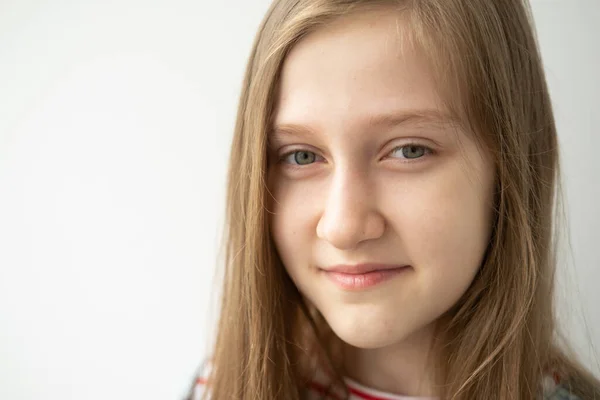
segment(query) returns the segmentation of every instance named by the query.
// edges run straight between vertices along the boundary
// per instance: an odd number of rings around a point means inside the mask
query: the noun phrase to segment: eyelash
[[[400,146],[394,147],[387,155],[391,154],[399,149],[410,147],[415,147],[420,148],[425,150],[425,154],[423,156],[413,159],[404,159],[409,161],[402,161],[404,163],[411,163],[417,161],[411,161],[409,160],[419,160],[425,157],[434,153],[432,149],[426,146],[422,145],[418,143],[407,143]],[[304,152],[313,154],[317,157],[319,157],[316,153],[308,150],[300,149],[294,149],[283,154],[279,159],[280,162],[284,162],[286,158],[293,154],[300,152]],[[299,169],[315,164],[313,163],[304,165],[294,164],[288,164],[288,167],[294,169]]]

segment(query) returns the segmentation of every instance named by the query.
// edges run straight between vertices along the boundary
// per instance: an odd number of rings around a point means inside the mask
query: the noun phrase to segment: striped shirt
[[[427,397],[417,397],[405,396],[388,393],[370,388],[360,384],[348,378],[344,378],[345,383],[349,393],[349,397],[344,400],[435,400],[435,398]],[[580,400],[578,397],[570,393],[564,386],[560,385],[560,378],[555,373],[554,375],[545,377],[543,383],[543,393],[542,400]],[[326,386],[316,382],[312,382],[306,390],[306,400],[315,400],[322,399],[327,390]],[[206,388],[206,378],[199,377],[196,381],[193,392],[192,400],[201,400]],[[330,398],[337,400],[343,400],[330,395]]]

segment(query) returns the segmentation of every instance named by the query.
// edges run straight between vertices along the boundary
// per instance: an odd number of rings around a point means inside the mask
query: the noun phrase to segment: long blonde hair
[[[314,30],[336,18],[375,7],[393,7],[407,24],[408,40],[422,51],[431,65],[443,96],[449,108],[491,153],[496,169],[495,218],[492,237],[478,275],[459,303],[449,311],[444,329],[447,342],[440,344],[442,379],[440,390],[442,399],[537,399],[543,375],[551,370],[560,372],[575,393],[586,399],[599,394],[600,384],[557,344],[553,299],[556,253],[554,221],[557,202],[559,171],[556,127],[528,4],[519,0],[274,0],[257,34],[245,75],[231,150],[228,179],[225,238],[225,269],[220,316],[208,382],[212,399],[300,399],[306,382],[311,378],[307,360],[317,357],[322,367],[332,371],[331,387],[344,387],[339,378],[344,373],[329,344],[327,326],[314,310],[309,310],[283,267],[270,236],[268,211],[271,200],[266,181],[268,165],[266,146],[282,64],[293,45]]]

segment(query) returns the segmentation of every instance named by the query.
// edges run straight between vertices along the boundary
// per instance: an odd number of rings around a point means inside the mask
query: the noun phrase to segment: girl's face
[[[334,332],[345,342],[360,348],[378,348],[398,343],[429,326],[459,300],[472,281],[481,263],[490,237],[494,183],[494,169],[489,157],[481,151],[470,136],[446,118],[428,67],[416,52],[406,47],[401,54],[401,20],[391,12],[373,12],[343,18],[309,35],[294,47],[283,66],[273,130],[270,134],[269,188],[273,196],[271,230],[275,245],[287,271],[305,298],[320,311]],[[382,264],[404,268],[353,275],[358,264]],[[345,265],[340,272],[334,274],[330,269]]]

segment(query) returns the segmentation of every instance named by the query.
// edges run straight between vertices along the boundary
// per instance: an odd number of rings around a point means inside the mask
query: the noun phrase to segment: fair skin
[[[343,17],[303,38],[293,49],[284,63],[270,140],[269,188],[274,198],[271,219],[271,232],[278,253],[288,273],[308,303],[319,310],[333,331],[346,345],[346,375],[361,383],[383,391],[413,396],[435,396],[431,347],[435,323],[465,293],[480,265],[489,240],[491,228],[494,169],[490,159],[458,124],[442,119],[445,113],[428,67],[418,53],[401,41],[402,19],[387,10]],[[369,262],[408,266],[392,277],[370,287],[349,289],[329,279],[327,268],[340,264],[354,265]],[[417,112],[426,117],[404,119]]]

